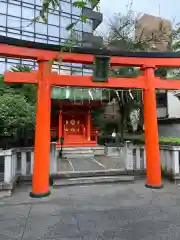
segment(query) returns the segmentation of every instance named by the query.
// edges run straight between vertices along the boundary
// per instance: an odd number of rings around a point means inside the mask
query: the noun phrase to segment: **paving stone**
[[[0,240],[18,240],[22,238],[23,233],[25,226],[25,221],[22,219],[9,219],[0,222]]]
[[[164,189],[160,190],[161,191],[146,189],[142,180],[133,184],[128,184],[122,185],[118,184],[114,185],[98,185],[82,187],[77,186],[54,190],[51,197],[46,202],[42,202],[20,205],[15,205],[14,201],[18,200],[18,195],[8,200],[8,204],[0,207],[0,240],[64,240],[116,240],[180,240],[180,188],[172,184],[166,183]],[[24,193],[21,192],[19,201],[25,199],[29,191],[25,189]]]

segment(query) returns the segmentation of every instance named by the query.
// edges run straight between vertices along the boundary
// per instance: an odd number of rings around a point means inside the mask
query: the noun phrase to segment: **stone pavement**
[[[180,240],[180,187],[174,185],[166,182],[163,190],[152,190],[144,188],[144,181],[139,181],[133,184],[125,184],[82,186],[76,186],[57,189],[52,189],[52,193],[50,197],[40,200],[28,198],[28,193],[31,189],[25,188],[17,189],[12,197],[0,201],[0,240],[42,240],[93,240],[97,239],[122,240]]]
[[[123,159],[121,159],[118,157],[113,157],[101,156],[97,156],[99,157],[91,158],[82,158],[68,159],[64,159],[62,160],[58,159],[58,171],[88,171],[110,169],[123,169],[125,168],[125,164]]]

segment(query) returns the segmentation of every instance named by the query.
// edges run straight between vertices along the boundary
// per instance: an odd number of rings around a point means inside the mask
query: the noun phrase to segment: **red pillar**
[[[58,143],[60,139],[63,135],[63,124],[62,120],[63,122],[62,117],[62,110],[60,110],[59,113],[59,124],[58,137]]]
[[[38,198],[46,197],[50,194],[49,187],[49,182],[50,160],[50,123],[51,101],[51,87],[47,76],[51,71],[51,65],[46,61],[39,61],[38,80],[37,100],[36,115],[36,126],[35,135],[34,158],[34,164],[32,184],[32,191],[30,194],[31,197]]]
[[[88,113],[87,126],[87,140],[90,141],[91,141],[91,112],[90,109]]]
[[[143,93],[144,105],[144,116],[145,134],[146,156],[146,166],[147,172],[146,187],[158,189],[163,187],[162,182],[161,174],[160,155],[159,147],[158,132],[157,116],[156,101],[156,93],[154,85],[154,68],[152,67],[145,67],[144,69],[144,73],[146,84],[146,88]]]

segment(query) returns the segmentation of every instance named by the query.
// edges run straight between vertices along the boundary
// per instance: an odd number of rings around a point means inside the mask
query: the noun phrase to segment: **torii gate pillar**
[[[32,191],[30,194],[31,197],[37,198],[41,198],[50,195],[49,186],[50,155],[50,123],[51,101],[51,84],[48,82],[50,81],[48,77],[51,71],[51,64],[47,61],[40,60],[42,61],[38,61],[39,66],[37,83],[38,85],[37,95],[36,118],[36,127],[34,155],[34,167],[33,172]]]
[[[143,89],[144,111],[144,123],[145,129],[146,161],[147,176],[146,179],[146,187],[155,189],[159,189],[163,187],[162,182],[161,174],[160,153],[159,149],[158,130],[157,117],[156,100],[155,79],[154,72],[155,68],[153,67],[144,67],[143,72],[144,70],[144,75],[146,84],[146,88],[144,89]]]

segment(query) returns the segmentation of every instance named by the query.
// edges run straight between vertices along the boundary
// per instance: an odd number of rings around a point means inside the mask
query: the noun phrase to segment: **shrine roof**
[[[132,52],[117,50],[108,50],[104,48],[95,48],[85,47],[81,46],[83,47],[75,47],[71,48],[71,52],[74,53],[100,55],[116,56],[127,57],[148,58],[180,58],[180,52]],[[61,51],[62,47],[63,48],[63,52],[69,52],[64,49],[64,46],[58,45],[49,44],[33,42],[34,41],[28,41],[4,36],[0,36],[0,44],[5,44],[15,46],[24,47],[28,48],[45,50],[56,51]]]

